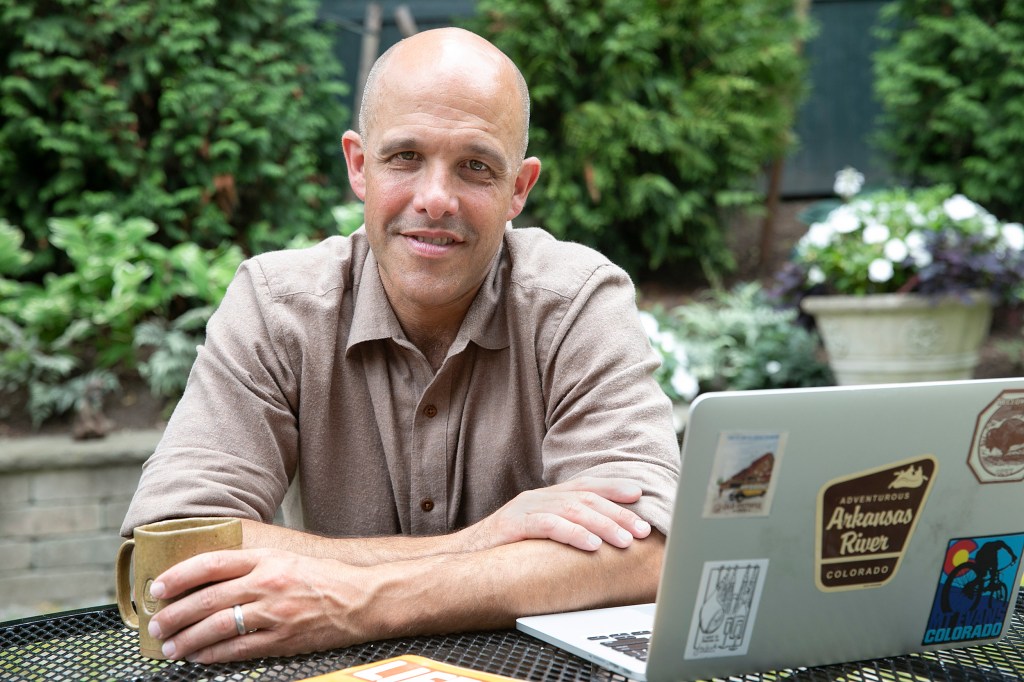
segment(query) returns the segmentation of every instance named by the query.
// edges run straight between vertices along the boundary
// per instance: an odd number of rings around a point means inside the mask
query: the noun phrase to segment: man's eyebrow
[[[467,145],[464,150],[464,156],[478,159],[487,163],[497,173],[507,172],[508,168],[507,160],[501,150],[493,146],[474,142]],[[419,141],[413,137],[402,137],[384,141],[377,150],[377,154],[382,157],[387,157],[402,151],[417,151],[420,147]]]

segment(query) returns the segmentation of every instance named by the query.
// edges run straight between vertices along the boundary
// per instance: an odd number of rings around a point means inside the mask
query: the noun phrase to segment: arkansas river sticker
[[[684,656],[690,659],[745,655],[748,649],[768,566],[768,559],[713,561],[704,564]]]
[[[980,483],[998,483],[1024,480],[1024,390],[1005,390],[979,414],[968,458],[968,464]]]
[[[786,439],[786,433],[774,432],[737,432],[721,432],[715,453],[713,469],[708,487],[703,514],[705,518],[740,516],[766,516],[769,512],[777,480],[777,475]]]
[[[1024,533],[1009,535],[954,539],[949,542],[923,640],[924,645],[982,640],[997,637],[1001,634],[1018,574],[1024,541]]]
[[[918,457],[830,481],[823,486],[819,494],[817,507],[816,564],[815,577],[818,588],[823,591],[838,591],[883,585],[895,576],[937,472],[938,462],[932,455]]]

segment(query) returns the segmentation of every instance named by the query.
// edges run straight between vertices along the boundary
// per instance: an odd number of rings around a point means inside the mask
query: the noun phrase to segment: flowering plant
[[[999,300],[1008,300],[1020,295],[1024,271],[1024,227],[1019,223],[1003,223],[979,205],[945,185],[916,189],[894,188],[860,193],[864,177],[851,167],[837,173],[835,190],[842,200],[823,206],[829,211],[819,220],[810,220],[809,230],[796,244],[791,260],[777,275],[775,295],[787,300],[813,294],[861,295],[879,293],[965,294],[969,290],[988,290]]]

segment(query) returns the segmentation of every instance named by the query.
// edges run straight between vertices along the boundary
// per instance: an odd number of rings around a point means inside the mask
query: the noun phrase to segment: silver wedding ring
[[[240,605],[235,605],[233,608],[233,613],[236,629],[238,635],[245,635],[247,632],[244,622],[242,610]]]

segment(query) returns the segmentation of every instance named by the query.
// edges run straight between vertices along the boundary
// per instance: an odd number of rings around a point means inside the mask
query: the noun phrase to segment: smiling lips
[[[418,242],[442,246],[448,245],[454,243],[454,239],[446,237],[442,237],[432,238],[413,235],[412,238]]]

